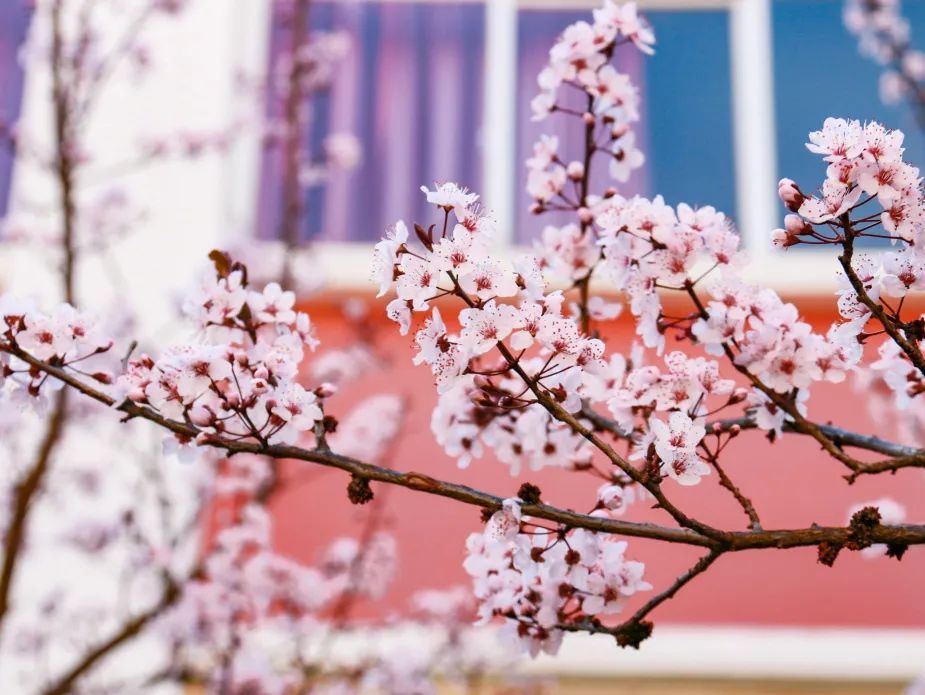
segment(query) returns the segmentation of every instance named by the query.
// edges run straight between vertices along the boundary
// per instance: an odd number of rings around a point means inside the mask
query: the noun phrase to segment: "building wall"
[[[911,551],[901,563],[891,559],[870,560],[845,552],[831,569],[817,563],[813,548],[781,551],[747,552],[725,557],[654,615],[666,623],[777,626],[838,626],[925,627],[925,604],[920,599],[925,554]],[[890,495],[914,510],[925,486],[922,471],[906,470],[891,476],[868,477],[848,486],[841,465],[823,455],[809,438],[788,434],[771,446],[759,432],[747,432],[730,445],[726,467],[743,491],[754,499],[766,528],[845,524],[851,505]],[[459,470],[434,441],[428,425],[436,396],[427,368],[413,368],[411,342],[385,321],[380,306],[371,311],[370,325],[376,332],[376,344],[393,364],[337,395],[329,410],[344,414],[359,397],[381,392],[399,393],[410,401],[403,433],[387,465],[513,496],[524,479],[538,484],[551,504],[586,509],[598,482],[592,477],[552,469],[511,478],[506,467],[489,459],[474,461],[468,470]],[[401,555],[400,576],[385,602],[366,609],[381,616],[402,608],[415,589],[440,587],[468,581],[461,567],[466,535],[481,528],[477,508],[396,488],[374,486],[381,503],[387,505],[386,524],[398,537]],[[306,483],[288,491],[274,504],[280,547],[309,561],[328,540],[339,533],[358,533],[365,511],[346,503],[346,476],[337,470],[314,469],[310,473],[295,463],[286,467],[288,475],[305,477]],[[702,520],[724,528],[745,529],[746,519],[727,491],[718,486],[715,475],[688,489],[666,481],[665,488],[673,500]],[[860,432],[876,432],[863,397],[850,383],[814,387],[808,414],[818,421],[832,421]],[[699,551],[631,538],[629,555],[645,561],[654,586],[662,587],[694,561]],[[307,304],[324,345],[334,345],[346,338],[335,305],[316,302]],[[821,328],[832,321],[834,298],[815,298],[797,304],[809,307],[807,318]],[[622,318],[604,334],[610,351],[631,344],[631,322]],[[640,521],[665,522],[667,515],[637,504],[626,517]]]

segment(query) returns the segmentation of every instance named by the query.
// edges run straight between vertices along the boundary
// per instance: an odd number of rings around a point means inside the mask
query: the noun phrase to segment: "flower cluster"
[[[638,92],[626,75],[621,74],[608,64],[616,47],[621,43],[632,42],[644,53],[652,54],[655,37],[647,22],[637,12],[635,2],[618,5],[608,0],[603,7],[593,11],[593,23],[578,21],[567,27],[550,51],[549,65],[541,71],[537,81],[542,91],[532,102],[534,119],[542,119],[557,108],[560,87],[567,85],[579,87],[591,97],[591,113],[619,126],[638,119]]]
[[[797,229],[797,220],[792,220],[788,229],[776,233],[776,239],[784,243],[789,237],[810,236],[819,231],[812,229],[814,225],[840,224],[842,217],[861,205],[862,194],[868,196],[863,203],[875,200],[881,211],[875,215],[864,215],[865,222],[878,224],[892,237],[916,244],[925,223],[919,170],[902,160],[904,135],[901,131],[888,129],[875,121],[863,124],[855,120],[827,118],[821,131],[810,133],[806,149],[821,156],[828,164],[826,179],[819,194],[805,196],[794,182],[785,179],[780,182],[779,192],[782,200],[789,209],[798,214],[806,224]]]
[[[423,249],[410,249],[407,228],[400,223],[376,246],[375,273],[382,295],[394,283],[397,296],[387,307],[388,315],[399,323],[403,335],[410,330],[413,312],[430,312],[430,316],[414,337],[418,352],[413,361],[430,365],[441,394],[451,389],[468,373],[480,373],[473,361],[498,346],[516,351],[536,350],[548,360],[533,376],[547,391],[564,387],[563,382],[580,383],[580,371],[598,363],[604,347],[601,341],[584,335],[574,317],[562,314],[562,292],[545,293],[545,282],[537,262],[525,257],[511,266],[489,254],[492,223],[477,207],[477,196],[452,184],[445,184],[428,194],[428,200],[444,212],[443,230],[438,237],[432,229],[415,228]],[[452,294],[462,299],[466,306],[459,314],[460,333],[450,333],[437,307],[431,309],[430,302]],[[579,404],[565,394],[558,398],[574,411]],[[501,302],[506,299],[517,303],[513,305]],[[450,230],[451,214],[456,222]]]
[[[585,130],[586,152],[573,159],[561,155],[558,137],[544,135],[534,144],[532,157],[527,160],[527,192],[535,202],[531,210],[537,214],[554,210],[566,210],[575,214],[577,221],[560,227],[548,226],[537,244],[537,254],[541,263],[563,279],[577,281],[591,275],[602,254],[589,224],[593,221],[592,199],[587,188],[595,155],[606,155],[611,177],[624,184],[644,162],[644,156],[637,146],[632,124],[639,120],[639,93],[629,76],[618,71],[611,62],[620,44],[632,43],[644,53],[653,53],[654,34],[633,3],[617,5],[609,1],[593,13],[593,23],[579,21],[567,27],[549,53],[549,64],[539,73],[538,82],[541,92],[531,101],[535,120],[542,120],[554,112],[580,119]]]
[[[644,580],[644,564],[624,558],[627,544],[581,529],[566,531],[539,527],[522,517],[519,499],[508,499],[501,510],[494,513],[482,533],[472,533],[467,540],[467,557],[463,566],[473,578],[474,590],[479,603],[478,614],[483,622],[499,616],[505,620],[504,634],[534,656],[541,651],[555,655],[560,645],[564,628],[587,620],[620,613],[628,597],[652,587]]]
[[[739,239],[725,215],[708,206],[696,209],[682,203],[675,209],[667,205],[659,195],[652,200],[638,197],[627,200],[615,195],[601,200],[594,210],[605,258],[604,269],[610,281],[629,296],[631,310],[637,318],[637,331],[647,347],[664,348],[664,336],[659,289],[683,289],[714,268],[734,269],[740,264]]]
[[[160,628],[176,646],[174,667],[204,680],[210,692],[226,692],[229,685],[222,678],[233,677],[235,693],[253,680],[260,683],[261,692],[284,694],[304,681],[298,650],[290,647],[284,659],[265,642],[268,635],[300,635],[306,638],[324,635],[323,611],[345,595],[380,597],[394,574],[395,546],[393,538],[377,533],[363,546],[350,537],[336,540],[321,563],[315,567],[301,564],[275,552],[271,545],[271,521],[265,509],[251,503],[238,512],[236,521],[219,532],[204,564],[203,575],[185,586],[180,602],[160,620]],[[231,659],[231,667],[222,664]]]
[[[905,326],[899,315],[906,294],[925,288],[925,256],[921,251],[925,221],[925,198],[919,169],[904,161],[904,134],[875,122],[866,123],[830,118],[825,121],[822,130],[811,133],[807,147],[827,162],[827,176],[818,194],[806,196],[795,182],[783,179],[778,189],[783,203],[792,212],[785,221],[785,229],[775,232],[775,242],[785,247],[800,244],[831,244],[853,249],[856,240],[866,237],[887,237],[895,248],[877,256],[853,254],[841,280],[838,308],[844,322],[831,328],[828,341],[840,346],[840,354],[834,364],[836,375],[855,365],[860,358],[863,344],[872,334],[864,333],[875,303],[886,307],[887,320]],[[896,396],[896,403],[902,408],[908,407],[910,399],[921,392],[921,380],[896,342],[888,338],[880,347],[880,359],[871,366]],[[888,296],[899,300],[898,308],[894,310]],[[918,342],[914,334],[909,334],[909,339]]]
[[[49,313],[41,312],[31,304],[10,295],[0,295],[0,386],[8,381],[6,392],[19,395],[27,395],[43,402],[48,391],[60,388],[61,383],[17,357],[16,352],[27,353],[33,357],[61,368],[68,368],[82,373],[103,384],[111,384],[112,378],[110,371],[93,371],[96,357],[107,353],[112,346],[112,341],[104,335],[97,318],[78,311],[68,304],[61,304]]]
[[[512,475],[517,475],[524,464],[533,471],[552,466],[584,470],[591,465],[592,449],[586,440],[539,406],[526,406],[517,396],[524,388],[522,379],[512,371],[500,369],[502,374],[491,377],[469,375],[440,396],[432,417],[431,426],[436,438],[448,455],[456,459],[461,467],[467,467],[473,458],[480,458],[486,446],[499,461],[510,467]],[[579,383],[568,383],[564,380],[552,387],[552,378],[543,382],[568,398],[578,401]],[[539,359],[521,361],[525,369],[538,369],[543,365]],[[575,369],[557,376],[573,373],[581,377]]]
[[[925,378],[911,363],[908,357],[895,342],[887,340],[880,345],[878,352],[879,359],[870,364],[871,372],[870,376],[881,380],[892,394],[892,404],[901,411],[921,411],[923,400],[918,398],[925,390]]]
[[[247,288],[245,268],[225,268],[220,262],[217,273],[206,278],[198,294],[185,305],[186,312],[198,326],[207,340],[201,343],[185,344],[169,349],[157,360],[144,355],[130,361],[125,374],[119,377],[117,384],[123,394],[133,402],[151,407],[170,419],[193,422],[206,438],[211,434],[234,439],[253,438],[262,443],[294,441],[302,432],[311,431],[323,417],[319,401],[325,390],[307,391],[296,379],[306,346],[313,350],[316,345],[308,315],[294,310],[295,295],[270,282],[261,293]]]
[[[826,120],[823,129],[810,134],[809,150],[823,156],[828,165],[826,178],[819,195],[805,196],[795,182],[785,179],[780,184],[781,199],[794,214],[788,216],[785,228],[775,233],[775,241],[784,247],[802,243],[823,243],[836,244],[866,236],[886,236],[899,246],[898,250],[884,255],[879,265],[866,257],[855,258],[854,270],[864,281],[868,293],[875,301],[882,294],[902,298],[909,292],[925,287],[925,261],[921,251],[925,217],[925,198],[919,169],[903,161],[903,133],[872,122],[863,125],[859,122],[831,118]],[[871,311],[860,302],[854,289],[847,285],[838,305],[844,319],[854,322],[859,334]],[[855,212],[872,202],[879,210]]]
[[[717,283],[710,288],[712,298],[706,305],[708,317],[696,320],[691,332],[709,353],[721,354],[734,343],[737,348],[735,363],[745,367],[771,389],[783,393],[796,389],[804,389],[818,381],[841,382],[860,357],[860,349],[850,324],[838,324],[832,327],[826,336],[815,333],[810,325],[801,319],[797,309],[793,304],[783,301],[775,291],[755,287],[736,280]]]

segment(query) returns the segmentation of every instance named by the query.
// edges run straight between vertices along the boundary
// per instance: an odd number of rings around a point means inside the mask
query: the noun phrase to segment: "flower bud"
[[[795,236],[806,234],[810,234],[812,232],[812,228],[801,216],[794,214],[790,214],[785,217],[785,228],[788,233]]]
[[[786,229],[777,229],[772,232],[771,239],[773,246],[780,248],[787,248],[800,242],[795,235],[790,234]]]
[[[585,112],[582,117],[584,124],[588,126],[594,125],[596,120],[593,114],[589,112]]]
[[[615,123],[611,129],[611,137],[613,140],[617,140],[621,138],[630,131],[630,126],[625,123]]]
[[[329,398],[337,392],[337,386],[330,382],[324,382],[316,388],[314,392],[317,397],[321,399]]]
[[[729,400],[729,404],[732,405],[742,402],[746,400],[748,396],[748,390],[740,387],[735,389]]]
[[[778,188],[778,193],[781,200],[787,208],[793,212],[797,212],[806,198],[793,180],[784,178],[780,180]]]
[[[572,161],[567,165],[566,172],[569,178],[575,181],[581,180],[584,175],[585,167],[580,161]]]
[[[580,207],[577,212],[579,219],[582,224],[589,224],[593,221],[594,217],[592,211],[585,207]]]

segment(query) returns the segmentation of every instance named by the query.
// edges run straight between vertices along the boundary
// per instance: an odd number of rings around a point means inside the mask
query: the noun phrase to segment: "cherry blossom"
[[[590,616],[620,613],[627,599],[637,592],[652,589],[644,579],[644,564],[624,558],[627,545],[581,529],[564,533],[567,544],[554,539],[558,536],[527,532],[524,525],[527,520],[520,510],[519,500],[506,500],[503,507],[490,518],[483,533],[472,533],[467,540],[467,557],[463,565],[472,577],[480,620],[485,621],[502,616],[506,624],[503,632],[522,649],[533,655],[543,652],[556,654],[563,638],[562,627]]]
[[[660,419],[654,418],[649,422],[653,433],[655,450],[659,457],[667,474],[682,485],[697,485],[700,481],[701,477],[710,473],[710,467],[697,455],[696,448],[705,435],[705,427],[692,419],[684,412],[676,411],[669,415],[667,424]]]

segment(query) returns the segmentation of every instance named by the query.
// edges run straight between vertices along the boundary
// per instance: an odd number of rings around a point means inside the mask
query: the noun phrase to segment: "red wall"
[[[925,603],[920,598],[925,569],[925,550],[912,548],[901,563],[891,559],[866,560],[855,553],[844,552],[832,569],[816,563],[814,549],[751,551],[726,556],[654,615],[657,620],[686,623],[744,623],[769,625],[884,626],[925,626]],[[728,472],[756,504],[766,528],[845,523],[848,508],[856,503],[890,495],[904,504],[915,522],[915,504],[925,489],[925,473],[909,469],[892,476],[869,477],[849,486],[842,478],[842,465],[827,458],[809,438],[789,434],[771,446],[759,432],[748,432],[732,443],[724,460]],[[514,495],[523,479],[539,484],[549,503],[587,509],[597,484],[591,476],[555,471],[527,472],[513,479],[504,466],[487,459],[474,462],[468,470],[459,470],[434,442],[429,428],[430,414],[436,396],[427,367],[413,367],[411,342],[379,318],[383,313],[375,308],[370,326],[376,333],[376,345],[392,357],[392,365],[339,393],[329,409],[337,415],[362,396],[383,392],[399,393],[410,400],[404,433],[387,465],[481,488],[503,496]],[[400,541],[400,573],[380,611],[402,610],[414,590],[468,582],[461,566],[466,535],[481,528],[478,509],[449,500],[376,485],[377,503],[386,505],[385,523]],[[274,500],[280,549],[311,562],[327,542],[341,534],[359,535],[366,509],[350,506],[345,497],[346,476],[339,471],[317,468]],[[745,516],[712,475],[692,489],[665,483],[671,498],[699,518],[721,528],[745,529]],[[861,395],[850,384],[814,386],[809,415],[817,421],[830,421],[864,432],[874,432]],[[650,579],[658,590],[685,569],[701,551],[630,538],[630,556],[645,561]],[[308,305],[324,347],[344,342],[346,330],[331,303]],[[809,321],[826,327],[831,320],[834,298],[798,303]],[[609,351],[630,344],[632,326],[622,319],[606,337]],[[635,506],[626,517],[635,520],[666,521],[662,513]],[[287,475],[303,471],[304,464],[288,462]]]

